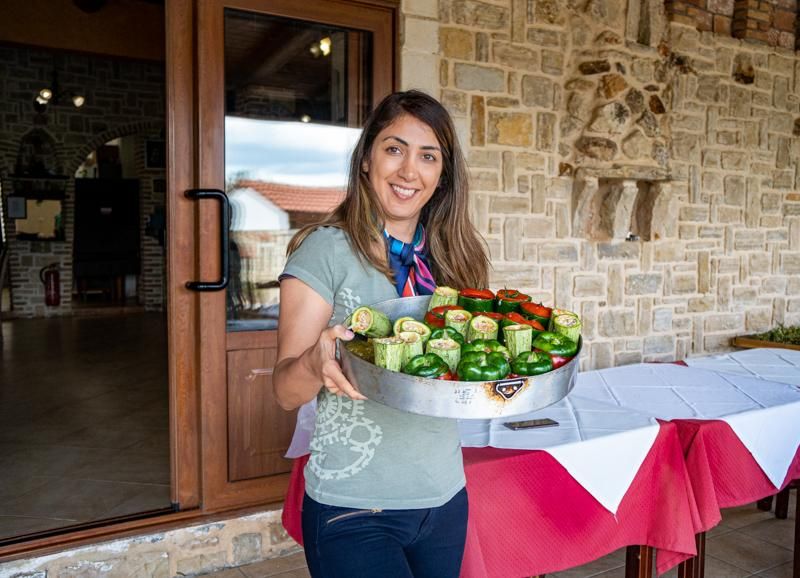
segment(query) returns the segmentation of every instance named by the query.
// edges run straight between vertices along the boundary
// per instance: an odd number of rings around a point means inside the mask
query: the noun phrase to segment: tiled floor
[[[794,524],[796,492],[792,492],[789,520],[777,520],[773,513],[759,511],[754,504],[724,511],[722,523],[710,532],[707,539],[707,557],[705,571],[706,578],[791,578],[794,537]],[[208,578],[307,578],[309,575],[302,552],[294,555],[204,575]],[[549,578],[624,578],[624,550],[620,550],[600,559],[580,567],[548,575]],[[663,576],[674,578],[678,575],[674,569]]]
[[[169,456],[166,329],[163,314],[140,314],[136,315],[5,321],[3,325],[2,358],[0,362],[0,539],[92,521],[168,507],[170,475]]]

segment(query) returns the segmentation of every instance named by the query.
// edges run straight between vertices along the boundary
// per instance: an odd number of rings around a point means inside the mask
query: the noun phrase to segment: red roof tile
[[[283,210],[288,212],[311,213],[325,214],[331,212],[345,198],[345,189],[337,187],[311,187],[290,185],[254,180],[241,180],[236,183],[235,188],[249,188],[254,190]]]

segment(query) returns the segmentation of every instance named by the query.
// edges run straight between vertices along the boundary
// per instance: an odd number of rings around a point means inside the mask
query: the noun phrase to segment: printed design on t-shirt
[[[308,465],[316,476],[321,479],[335,480],[349,478],[365,469],[374,457],[376,448],[382,442],[382,428],[371,419],[364,417],[364,401],[326,394],[324,400],[318,405],[315,433],[310,445],[311,455]],[[329,451],[333,457],[329,459]]]
[[[346,315],[351,314],[355,309],[361,305],[361,298],[353,292],[353,290],[345,287],[339,292],[339,296],[345,308]]]

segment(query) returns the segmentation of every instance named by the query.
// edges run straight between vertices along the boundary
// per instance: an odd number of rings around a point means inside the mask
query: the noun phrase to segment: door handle
[[[190,189],[185,191],[185,196],[191,200],[214,199],[220,202],[220,253],[221,273],[219,281],[186,281],[186,288],[195,291],[218,291],[226,288],[229,281],[229,242],[230,208],[229,200],[225,192],[219,189]]]

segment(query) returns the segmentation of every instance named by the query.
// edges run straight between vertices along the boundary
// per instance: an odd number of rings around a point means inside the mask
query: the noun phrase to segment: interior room
[[[4,79],[0,105],[5,112],[0,121],[0,181],[2,188],[2,275],[0,402],[0,545],[111,520],[142,516],[170,508],[167,357],[165,305],[165,209],[166,177],[164,83],[163,2],[54,2],[31,18],[29,3],[16,2],[12,8],[27,19],[25,28],[0,24],[0,73]],[[151,32],[129,36],[113,35],[107,24],[121,17],[139,19]]]

